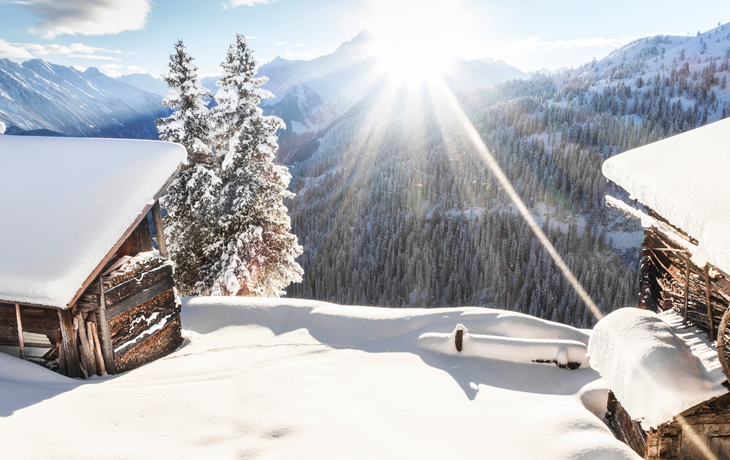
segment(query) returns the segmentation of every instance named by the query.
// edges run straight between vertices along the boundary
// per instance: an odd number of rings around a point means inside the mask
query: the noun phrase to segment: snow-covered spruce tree
[[[175,276],[177,286],[183,295],[195,294],[201,291],[203,275],[198,269],[209,262],[209,247],[216,244],[210,229],[215,223],[215,217],[211,212],[221,184],[218,174],[220,162],[211,149],[210,128],[210,115],[203,97],[213,97],[197,78],[197,70],[192,57],[187,54],[182,40],[175,43],[175,53],[170,56],[169,74],[163,76],[170,89],[162,104],[175,110],[170,116],[156,120],[161,139],[182,144],[187,149],[188,162],[168,189],[162,203],[167,211],[166,222],[169,241],[168,246],[170,257],[176,264]]]
[[[271,93],[258,87],[267,82],[266,78],[254,78],[258,65],[243,35],[237,34],[235,43],[229,47],[225,61],[221,65],[223,69],[216,98],[218,104],[211,112],[216,128],[213,136],[216,152],[222,159],[220,170],[221,185],[213,209],[218,221],[215,230],[217,244],[209,248],[210,261],[200,268],[205,274],[203,294],[222,295],[280,296],[291,282],[301,282],[303,270],[295,260],[302,252],[296,236],[290,233],[291,225],[283,199],[295,196],[287,188],[291,177],[286,168],[273,163],[278,146],[275,131],[284,125],[278,117],[264,116],[258,105],[262,99],[274,97]]]

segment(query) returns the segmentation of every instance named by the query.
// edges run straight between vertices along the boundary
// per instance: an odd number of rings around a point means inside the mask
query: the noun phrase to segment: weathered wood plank
[[[138,276],[105,291],[105,303],[107,307],[111,307],[136,294],[143,291],[168,278],[172,279],[172,265],[163,265],[146,272],[140,273]]]
[[[134,295],[115,305],[107,307],[107,315],[110,320],[145,302],[174,287],[174,282],[172,278],[167,278],[147,289]]]
[[[96,373],[96,368],[94,362],[93,353],[90,346],[86,332],[85,324],[82,317],[81,313],[78,313],[74,318],[74,327],[79,339],[79,352],[82,366],[82,370],[85,378]]]
[[[79,359],[77,347],[76,334],[74,329],[70,311],[66,310],[59,310],[58,313],[62,336],[62,345],[67,371],[67,376],[72,377],[80,377],[83,375],[81,371],[81,365]]]
[[[156,237],[158,245],[158,249],[161,256],[168,258],[167,246],[166,245],[166,239],[164,231],[164,227],[161,214],[161,209],[159,200],[156,200],[151,210],[155,229]]]
[[[20,311],[20,307],[16,302],[15,306],[17,323],[18,338],[20,350],[20,355],[21,359],[25,359],[25,347],[23,339],[23,331]]]
[[[141,252],[147,252],[153,250],[147,215],[145,214],[136,228],[124,242],[116,252],[117,257],[121,257],[125,255],[134,256]]]
[[[89,336],[90,340],[94,353],[95,362],[96,370],[97,375],[101,376],[105,373],[105,369],[103,357],[101,351],[101,347],[96,330],[96,326],[93,322],[89,321],[86,323],[87,331],[87,336]]]
[[[136,347],[132,351],[117,359],[116,365],[119,372],[127,371],[170,354],[182,343],[181,326],[179,315],[165,325],[165,326]]]
[[[97,319],[101,334],[100,339],[105,368],[110,375],[115,374],[115,363],[109,326],[106,310],[104,289],[103,288],[103,280],[102,276],[99,276],[98,283],[101,289],[100,302],[100,306],[97,312],[98,317]]]
[[[163,293],[149,300],[138,305],[129,311],[110,320],[110,332],[115,356],[117,359],[123,354],[129,351],[129,347],[119,348],[124,344],[128,343],[172,313],[179,313],[179,306],[175,303],[174,290],[170,289]]]

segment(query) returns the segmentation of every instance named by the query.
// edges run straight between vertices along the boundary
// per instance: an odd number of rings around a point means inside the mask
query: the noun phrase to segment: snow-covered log
[[[573,340],[503,337],[494,335],[472,334],[462,325],[458,324],[450,334],[438,333],[426,333],[421,335],[418,340],[418,348],[434,351],[445,354],[524,363],[553,363],[562,368],[576,369],[582,366],[587,368],[586,346],[583,342]]]

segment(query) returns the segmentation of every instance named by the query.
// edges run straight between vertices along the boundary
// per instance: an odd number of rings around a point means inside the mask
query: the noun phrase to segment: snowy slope
[[[167,93],[169,89],[165,81],[160,78],[156,78],[150,74],[144,73],[135,73],[118,76],[116,79],[117,80],[140,89],[146,92],[159,95],[164,97]]]
[[[668,108],[676,110],[675,106],[678,102],[683,109],[692,108],[698,100],[704,77],[710,72],[715,79],[707,85],[706,94],[699,97],[701,105],[707,105],[707,100],[712,101],[707,116],[707,122],[712,122],[722,118],[722,107],[730,103],[730,85],[722,86],[723,78],[730,79],[730,69],[727,64],[730,59],[730,22],[696,35],[688,36],[678,36],[662,35],[639,39],[616,50],[603,59],[585,65],[569,73],[582,85],[590,85],[597,93],[620,82],[636,93],[637,89],[647,90],[648,84],[659,81],[659,86],[677,86],[682,80],[697,87],[691,99],[685,89],[681,95],[674,91],[666,96],[662,93]],[[560,78],[555,77],[555,81],[560,85]],[[632,103],[629,99],[629,110]]]
[[[162,115],[161,96],[147,92],[112,78],[91,67],[82,73],[72,68],[35,59],[19,64],[7,59],[0,59],[0,118],[8,127],[8,133],[44,129],[74,136],[101,137],[158,138],[154,119]]]
[[[418,310],[344,306],[289,299],[193,298],[184,301],[182,320],[188,340],[176,353],[126,374],[83,381],[64,378],[31,364],[0,353],[0,430],[3,434],[3,455],[9,458],[237,458],[300,459],[449,458],[638,459],[628,447],[616,440],[596,414],[603,415],[607,389],[592,369],[569,371],[545,364],[522,364],[441,354],[416,348],[421,333],[450,331],[458,321],[473,330],[497,332],[516,317],[549,338],[559,326],[515,314],[475,308]]]

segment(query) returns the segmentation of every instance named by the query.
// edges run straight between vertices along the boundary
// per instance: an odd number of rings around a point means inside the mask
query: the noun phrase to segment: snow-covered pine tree
[[[166,220],[170,258],[176,263],[175,276],[178,288],[183,295],[199,293],[202,287],[202,276],[199,267],[209,262],[208,247],[215,244],[210,228],[216,223],[211,211],[221,183],[218,173],[220,162],[211,149],[210,130],[210,115],[203,97],[213,97],[197,78],[197,68],[188,54],[182,41],[175,43],[175,53],[170,56],[169,74],[163,76],[170,89],[162,104],[175,110],[170,116],[156,120],[161,139],[182,144],[187,149],[188,162],[168,189],[162,203],[167,211]]]
[[[213,136],[216,153],[223,159],[220,171],[222,183],[214,208],[218,223],[215,228],[217,244],[209,249],[210,262],[200,268],[205,273],[204,292],[216,295],[280,296],[291,282],[301,282],[303,270],[295,260],[302,252],[296,236],[290,233],[291,223],[282,199],[295,196],[287,190],[291,176],[286,168],[273,163],[278,146],[275,131],[284,125],[278,117],[264,116],[258,105],[262,99],[274,97],[271,93],[258,87],[267,81],[266,77],[255,78],[258,66],[243,35],[237,34],[235,43],[230,46],[225,60],[221,65],[223,69],[216,97],[217,105],[212,111],[216,129]]]

